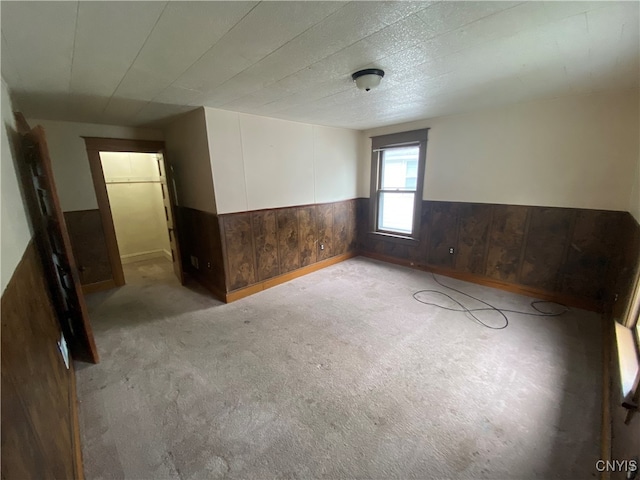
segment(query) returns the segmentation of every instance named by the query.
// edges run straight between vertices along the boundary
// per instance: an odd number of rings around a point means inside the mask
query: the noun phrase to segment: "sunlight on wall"
[[[120,255],[124,263],[161,256],[170,257],[170,247],[158,168],[155,154],[134,153],[102,152],[101,157]]]

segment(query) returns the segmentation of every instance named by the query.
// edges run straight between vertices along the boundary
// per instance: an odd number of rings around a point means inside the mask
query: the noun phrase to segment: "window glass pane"
[[[408,234],[412,233],[415,193],[380,192],[379,200],[378,223],[378,229],[395,232]]]
[[[401,190],[416,190],[417,184],[417,177],[419,146],[412,146],[410,147],[401,147],[386,149],[382,151],[381,169],[381,189],[386,190],[400,189]]]

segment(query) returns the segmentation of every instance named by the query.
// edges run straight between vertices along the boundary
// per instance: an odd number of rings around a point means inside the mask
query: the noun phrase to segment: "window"
[[[417,240],[422,199],[422,190],[426,153],[427,129],[372,138],[371,222],[373,233],[406,240]]]

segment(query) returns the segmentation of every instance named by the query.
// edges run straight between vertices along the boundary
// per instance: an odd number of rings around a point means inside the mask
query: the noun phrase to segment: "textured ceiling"
[[[639,86],[639,4],[635,2],[246,2],[1,2],[2,48],[2,74],[21,110],[29,117],[130,125],[151,125],[201,105],[304,122],[361,129],[541,98]],[[376,66],[387,71],[380,88],[367,93],[356,89],[349,75],[357,69]]]

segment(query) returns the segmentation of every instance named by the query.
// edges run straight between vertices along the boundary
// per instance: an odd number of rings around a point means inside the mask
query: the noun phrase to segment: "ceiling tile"
[[[185,105],[191,105],[202,97],[203,93],[198,91],[186,89],[175,86],[169,86],[153,100],[162,103]]]
[[[26,91],[44,91],[60,93],[67,92],[69,88],[78,2],[42,2],[38,1],[28,2],[5,2],[0,2],[2,32],[3,40],[6,40],[10,58],[15,64],[15,69],[21,81],[19,88]]]
[[[182,1],[169,3],[139,53],[132,67],[122,81],[116,93],[120,97],[153,99],[169,86],[221,38],[257,4],[257,2],[201,2]]]
[[[487,17],[494,14],[511,8],[523,2],[492,1],[470,2],[443,1],[436,4],[416,14],[423,20],[425,26],[422,37],[423,41],[457,29],[471,23]]]
[[[78,13],[78,22],[71,83],[71,91],[75,93],[89,93],[107,96],[111,96],[136,57],[163,10],[165,2],[133,2],[120,2],[117,9],[109,2],[81,2]]]
[[[112,97],[102,114],[103,120],[104,123],[124,124],[140,112],[149,102],[135,99],[116,97]]]
[[[262,2],[247,15],[177,80],[175,84],[180,87],[204,91],[210,91],[266,56],[340,8],[343,4],[336,2]]]
[[[171,84],[172,80],[162,76],[161,74],[139,69],[135,66],[128,70],[128,71],[115,91],[114,95],[121,98],[129,98],[150,101],[156,97],[166,88]]]
[[[181,74],[240,21],[259,2],[248,2],[240,1],[234,2],[178,1],[169,4],[145,44],[134,64],[136,68],[160,74],[164,77],[176,78]]]

